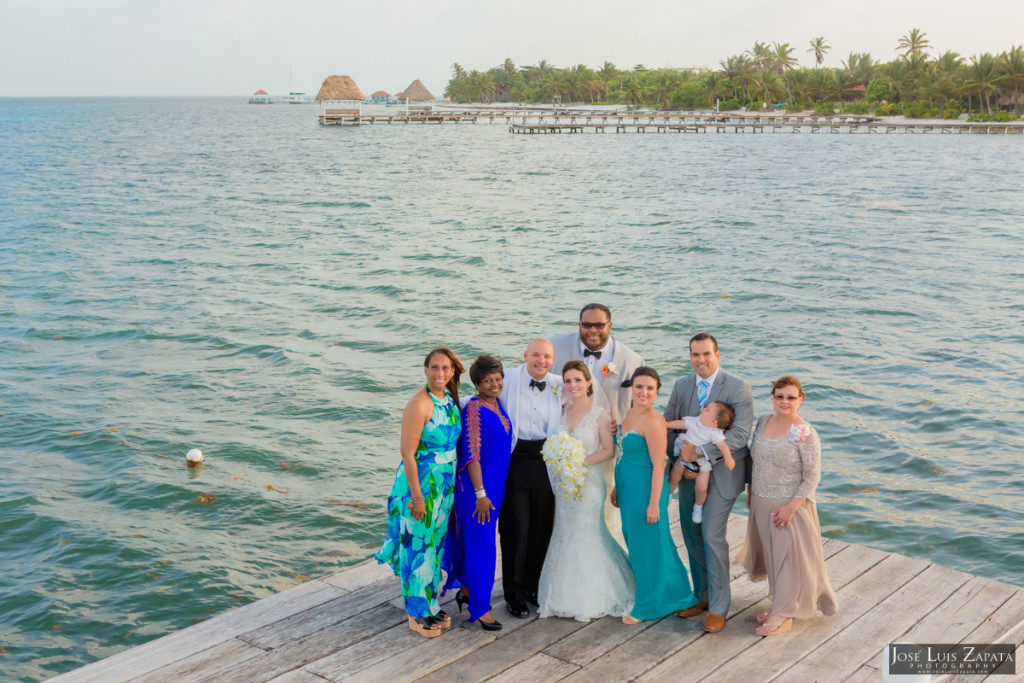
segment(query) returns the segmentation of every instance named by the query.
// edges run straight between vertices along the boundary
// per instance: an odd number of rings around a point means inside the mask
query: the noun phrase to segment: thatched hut
[[[417,102],[428,102],[436,99],[423,84],[419,79],[415,79],[401,94],[399,99]]]
[[[330,75],[324,80],[320,89],[316,97],[317,101],[329,101],[341,100],[362,101],[366,98],[353,79],[349,76]]]

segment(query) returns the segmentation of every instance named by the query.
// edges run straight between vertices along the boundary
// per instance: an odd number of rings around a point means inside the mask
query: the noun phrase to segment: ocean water
[[[802,413],[819,429],[824,447],[819,509],[825,534],[1020,585],[1024,569],[1024,421],[1024,241],[1022,235],[1024,136],[702,135],[513,136],[503,124],[319,127],[316,107],[254,106],[227,99],[0,99],[0,669],[5,679],[39,681],[372,556],[385,529],[384,503],[395,471],[401,408],[423,381],[421,359],[431,346],[448,343],[468,362],[484,351],[515,365],[532,336],[572,331],[580,305],[596,300],[612,307],[614,332],[671,381],[689,371],[685,343],[698,330],[719,338],[724,367],[752,382],[758,415],[770,411],[769,380],[789,372],[802,378],[808,394]],[[206,468],[186,469],[184,454],[196,446],[207,454]]]

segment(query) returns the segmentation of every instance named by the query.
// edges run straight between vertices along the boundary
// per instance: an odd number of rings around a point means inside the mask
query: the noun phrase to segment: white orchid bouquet
[[[577,500],[582,500],[583,492],[584,476],[586,472],[584,461],[586,455],[582,443],[563,431],[547,439],[542,449],[543,459],[548,466],[560,490],[564,492],[565,497]]]

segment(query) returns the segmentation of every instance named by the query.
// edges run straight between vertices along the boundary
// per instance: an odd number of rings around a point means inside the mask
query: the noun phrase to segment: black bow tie
[[[535,388],[539,391],[543,391],[546,387],[546,381],[538,381],[531,378],[530,383],[530,388]]]
[[[584,349],[583,356],[585,358],[592,355],[597,359],[601,359],[600,358],[602,354],[602,351],[593,351],[589,349]]]

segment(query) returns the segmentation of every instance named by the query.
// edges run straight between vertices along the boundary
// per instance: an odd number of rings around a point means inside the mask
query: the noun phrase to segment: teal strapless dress
[[[664,481],[659,502],[659,521],[655,524],[647,524],[647,509],[650,499],[653,469],[646,440],[642,435],[631,431],[621,438],[621,455],[615,467],[615,481],[623,532],[636,584],[635,604],[631,614],[634,618],[644,620],[658,619],[679,610],[693,606],[698,602],[692,591],[688,573],[680,558],[669,529],[668,512],[668,481]]]

